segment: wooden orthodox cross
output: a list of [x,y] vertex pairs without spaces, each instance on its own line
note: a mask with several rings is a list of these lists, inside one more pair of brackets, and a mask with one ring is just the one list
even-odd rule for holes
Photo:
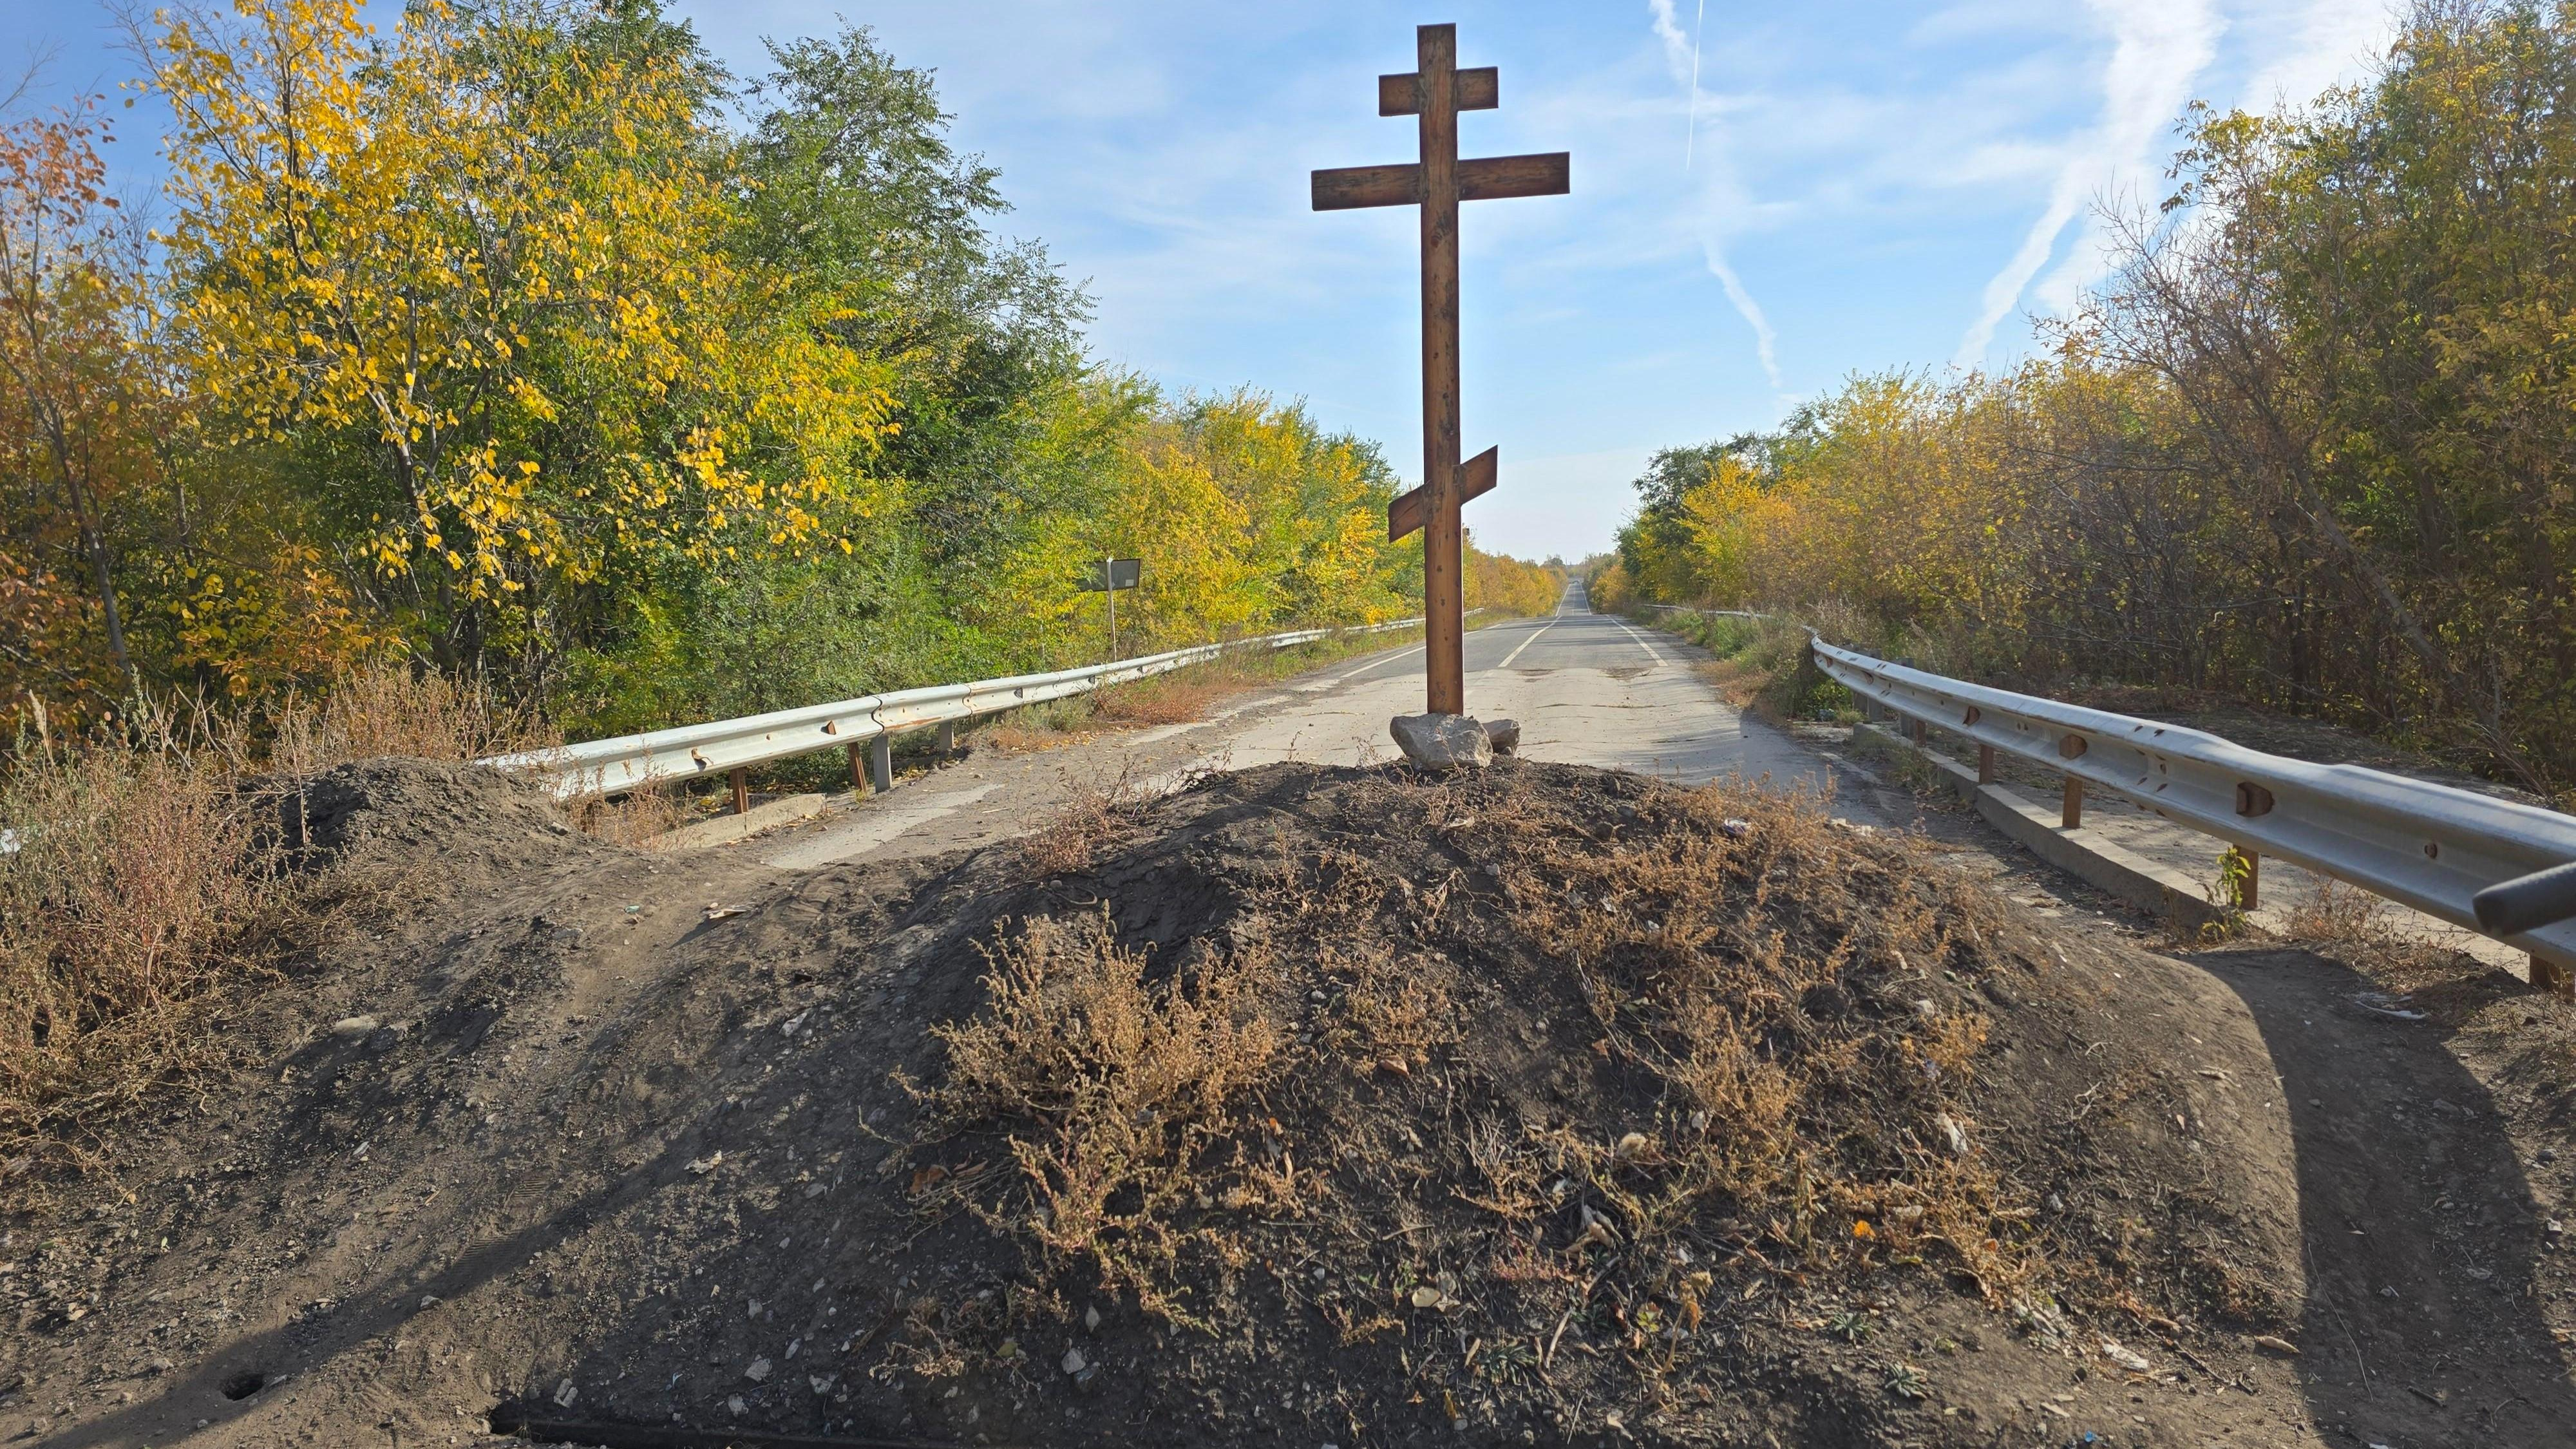
[[1461,467],[1458,214],[1461,201],[1566,194],[1569,190],[1570,156],[1559,153],[1459,160],[1457,112],[1498,106],[1498,73],[1494,67],[1458,70],[1454,25],[1417,27],[1417,72],[1378,78],[1379,115],[1418,117],[1420,162],[1318,170],[1311,177],[1315,211],[1401,205],[1420,206],[1424,459],[1424,482],[1389,508],[1389,539],[1425,529],[1425,601],[1428,711],[1463,715],[1462,503],[1495,486],[1498,450],[1488,449]]

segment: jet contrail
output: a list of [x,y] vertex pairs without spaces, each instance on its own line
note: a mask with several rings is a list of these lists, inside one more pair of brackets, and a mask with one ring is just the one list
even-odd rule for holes
[[1693,39],[1693,63],[1690,86],[1689,117],[1686,140],[1685,172],[1691,169],[1695,145],[1696,111],[1700,65],[1700,49],[1704,33],[1705,7],[1706,0],[1698,0]]

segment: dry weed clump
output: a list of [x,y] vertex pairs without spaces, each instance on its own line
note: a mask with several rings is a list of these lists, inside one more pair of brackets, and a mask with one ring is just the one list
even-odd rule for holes
[[1113,781],[1091,781],[1077,785],[1072,799],[1040,828],[1019,839],[1014,846],[1030,869],[1040,876],[1078,875],[1090,869],[1102,852],[1127,836],[1132,831],[1132,819],[1143,797],[1124,773]]
[[571,800],[566,810],[573,827],[611,844],[647,849],[657,840],[694,819],[685,795],[675,786],[664,788],[640,788],[613,799],[596,794]]
[[[1033,919],[988,951],[987,1010],[974,1020],[937,1029],[948,1054],[948,1074],[935,1090],[919,1092],[932,1106],[934,1137],[998,1117],[1022,1124],[1008,1147],[1031,1191],[1025,1210],[1008,1213],[1005,1226],[1025,1229],[1051,1253],[1090,1256],[1111,1286],[1129,1287],[1175,1318],[1186,1312],[1167,1289],[1187,1231],[1174,1213],[1196,1196],[1202,1155],[1241,1130],[1240,1106],[1248,1088],[1266,1079],[1288,1038],[1275,999],[1279,973],[1261,945],[1238,943],[1158,982],[1149,980],[1146,958],[1117,944],[1104,918]],[[932,1189],[948,1172],[934,1166],[915,1176],[916,1193]]]

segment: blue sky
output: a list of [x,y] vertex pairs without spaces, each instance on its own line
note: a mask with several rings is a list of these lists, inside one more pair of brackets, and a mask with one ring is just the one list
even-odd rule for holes
[[[1325,423],[1378,439],[1408,480],[1420,472],[1415,232],[1410,209],[1316,214],[1307,209],[1310,169],[1412,158],[1412,121],[1375,117],[1374,76],[1412,68],[1415,22],[1455,20],[1463,64],[1500,66],[1502,108],[1462,119],[1465,155],[1570,150],[1572,196],[1469,204],[1463,221],[1465,446],[1502,446],[1501,485],[1469,510],[1484,544],[1531,557],[1601,549],[1633,505],[1628,485],[1653,449],[1763,426],[1857,371],[2008,364],[2031,346],[2030,316],[2062,311],[2100,271],[2097,202],[2159,195],[2175,117],[2190,99],[2261,108],[2364,75],[2392,28],[2381,0],[1960,0],[1954,3],[1547,0],[1403,7],[1335,0],[1294,3],[677,0],[673,6],[741,76],[762,69],[760,40],[868,24],[904,63],[935,68],[960,143],[1000,166],[1012,231],[1038,238],[1096,297],[1096,353],[1181,388],[1257,387],[1305,400]],[[100,0],[0,0],[0,64],[49,53],[41,94],[110,87],[124,72]],[[134,184],[148,183],[153,159],[140,126],[126,130],[115,161]]]

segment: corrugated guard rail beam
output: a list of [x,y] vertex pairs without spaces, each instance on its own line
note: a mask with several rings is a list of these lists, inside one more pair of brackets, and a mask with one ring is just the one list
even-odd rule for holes
[[754,765],[866,742],[940,724],[953,724],[1214,660],[1231,651],[1266,647],[1275,651],[1339,636],[1373,634],[1419,626],[1419,617],[1368,626],[1303,630],[1199,646],[1101,665],[952,685],[932,686],[691,726],[488,758],[480,764],[549,778],[558,798],[627,792],[646,784],[705,776],[722,777]]
[[1822,671],[1880,709],[1956,733],[1974,744],[2039,764],[2089,788],[2099,788],[2248,851],[2289,861],[2527,951],[2561,980],[2576,963],[2576,920],[2562,919],[2520,931],[2492,932],[2482,927],[2474,902],[2483,891],[2576,861],[2576,817],[2359,766],[2314,764],[2253,751],[2208,733],[1991,688],[1884,661],[1815,639],[1814,658]]

